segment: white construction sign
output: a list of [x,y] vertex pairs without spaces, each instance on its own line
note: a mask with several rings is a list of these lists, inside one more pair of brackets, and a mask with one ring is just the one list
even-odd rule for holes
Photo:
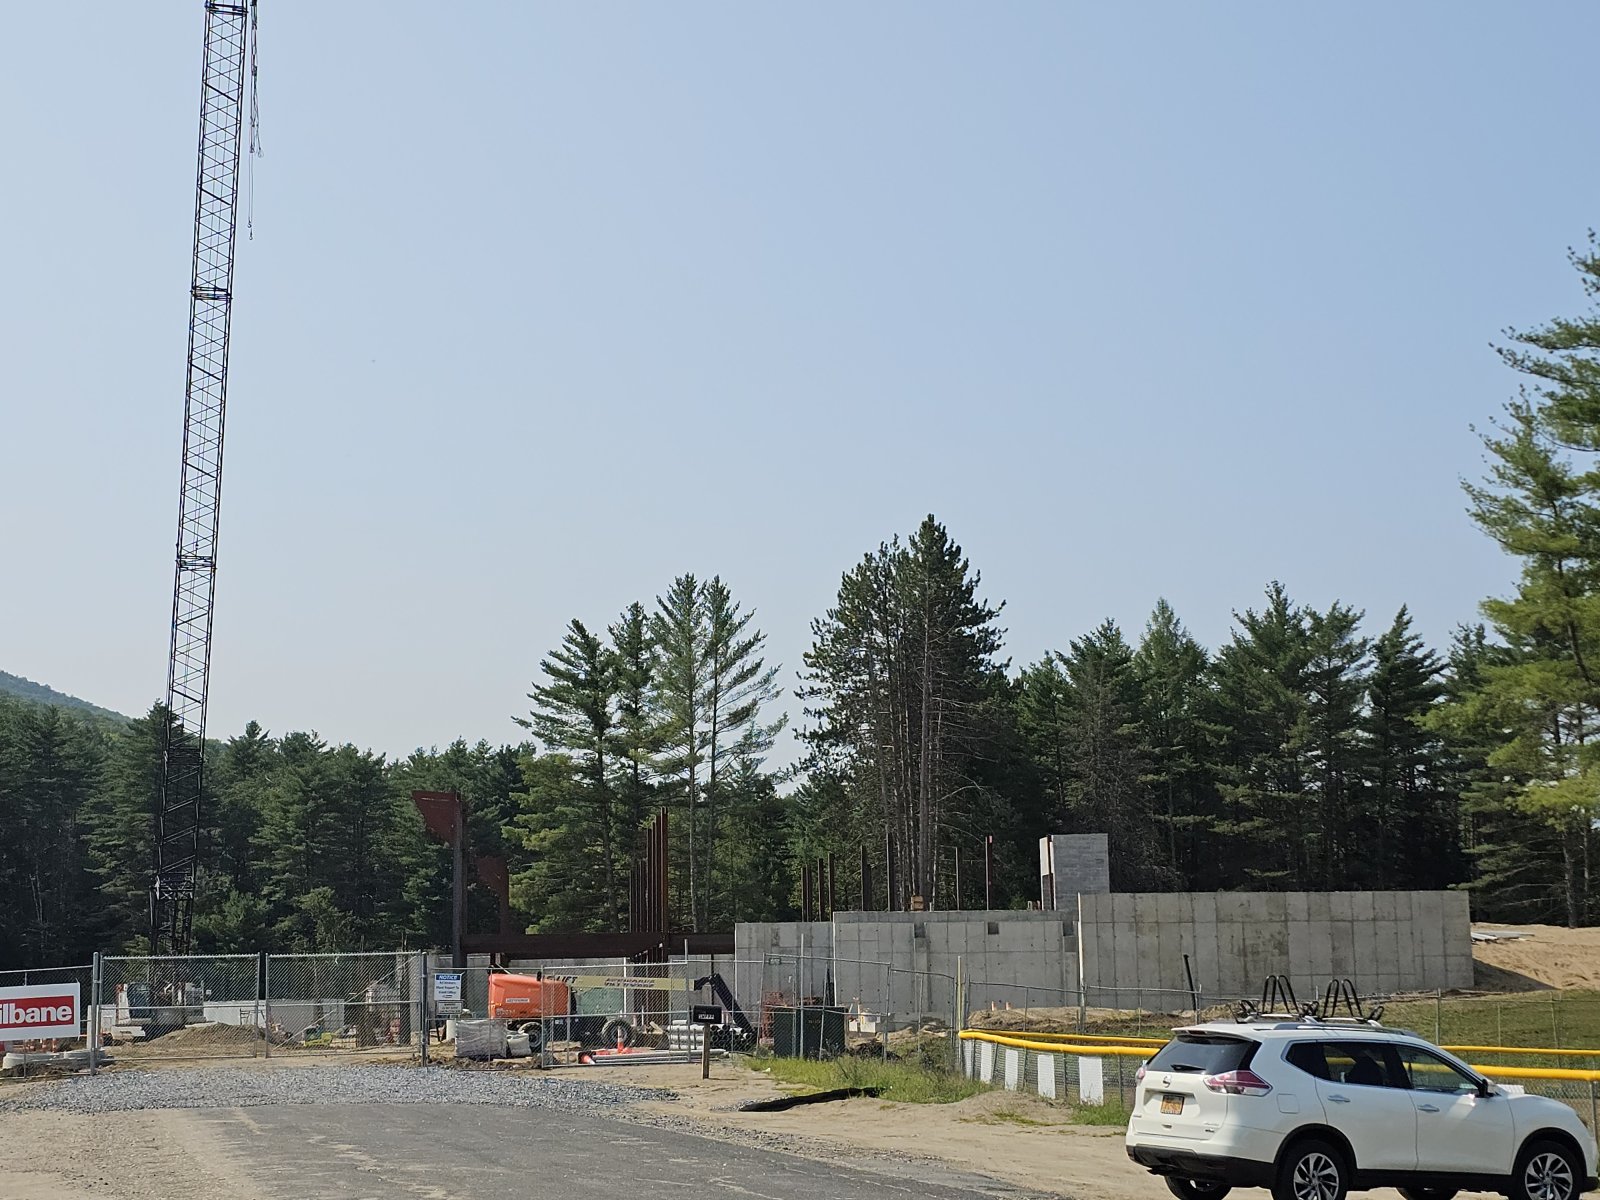
[[77,1037],[82,1033],[79,983],[63,983],[0,988],[0,1042]]

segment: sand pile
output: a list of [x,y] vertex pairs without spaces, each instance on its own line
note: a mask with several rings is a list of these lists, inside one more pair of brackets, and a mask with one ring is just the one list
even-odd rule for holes
[[1502,927],[1532,934],[1531,938],[1491,943],[1475,942],[1473,948],[1478,986],[1495,990],[1580,989],[1600,989],[1600,928],[1571,929],[1541,925],[1520,925],[1511,927],[1477,924],[1473,930],[1492,932]]

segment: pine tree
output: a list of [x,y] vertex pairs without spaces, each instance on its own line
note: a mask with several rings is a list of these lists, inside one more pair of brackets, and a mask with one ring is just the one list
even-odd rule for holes
[[643,834],[653,807],[655,789],[652,780],[655,759],[661,750],[661,734],[655,704],[655,665],[647,612],[642,605],[634,601],[608,629],[616,699],[616,711],[611,758],[616,774],[615,788],[625,831],[627,852],[630,863],[643,849]]
[[1107,620],[1088,634],[1071,642],[1068,652],[1058,655],[1067,682],[1066,739],[1069,750],[1068,802],[1062,828],[1075,832],[1105,832],[1108,836],[1113,888],[1120,891],[1156,890],[1163,878],[1148,834],[1151,815],[1143,779],[1147,765],[1145,735],[1139,718],[1141,698],[1131,650],[1115,622]]
[[1219,852],[1231,868],[1231,886],[1283,888],[1316,885],[1320,825],[1313,810],[1310,708],[1306,677],[1312,654],[1306,613],[1291,601],[1280,583],[1269,587],[1265,609],[1234,614],[1238,627],[1213,660],[1209,721],[1219,729],[1217,771],[1222,805],[1215,827]]
[[658,714],[661,750],[657,765],[671,807],[682,813],[672,842],[680,855],[677,908],[689,927],[695,929],[706,883],[701,866],[701,790],[707,740],[706,702],[707,632],[702,588],[691,573],[675,578],[665,595],[657,597],[657,608],[650,618],[650,636],[654,647],[655,705]]
[[[102,786],[94,791],[83,813],[90,873],[99,881],[99,902],[88,921],[88,935],[97,947],[139,953],[148,951],[150,892],[154,860],[153,815],[161,793],[163,732],[169,713],[156,703],[145,717],[130,721],[126,729],[111,741]],[[202,797],[203,813],[210,797]]]
[[[572,835],[592,841],[597,851],[602,893],[601,928],[620,930],[627,899],[626,866],[631,834],[619,821],[610,760],[615,724],[616,682],[611,651],[576,618],[570,624],[560,646],[539,664],[546,683],[536,684],[528,696],[535,703],[531,718],[516,718],[518,723],[532,731],[550,753],[565,756],[578,774],[571,787],[562,788],[561,810],[574,816],[579,822]],[[547,771],[541,771],[538,780],[547,778]]]
[[1415,888],[1445,888],[1464,879],[1465,865],[1460,852],[1460,816],[1456,797],[1446,788],[1447,765],[1441,738],[1427,721],[1445,691],[1439,677],[1444,665],[1412,631],[1410,613],[1402,606],[1389,629],[1373,643],[1364,730],[1370,750],[1370,790],[1363,807],[1377,838],[1370,855],[1377,887],[1407,878]]
[[[763,708],[778,698],[777,668],[767,668],[760,653],[766,635],[749,628],[755,612],[743,612],[720,577],[714,577],[703,586],[703,604],[706,624],[705,659],[706,778],[704,792],[704,887],[700,926],[713,928],[713,913],[720,915],[730,906],[721,902],[727,893],[718,889],[717,849],[721,822],[739,794],[723,797],[731,769],[736,766],[753,777],[787,719],[783,717],[767,724],[760,720]],[[754,797],[758,792],[753,778],[746,781],[745,797]]]
[[1183,626],[1166,599],[1157,602],[1132,662],[1141,698],[1141,722],[1146,738],[1146,784],[1150,790],[1151,817],[1159,825],[1166,843],[1165,857],[1177,887],[1185,890],[1218,886],[1217,864],[1208,850],[1208,828],[1216,820],[1217,804],[1209,744],[1212,729],[1202,720],[1207,701],[1208,655]]
[[951,840],[976,834],[973,816],[989,808],[981,764],[998,759],[1003,738],[995,720],[1011,711],[992,684],[1006,665],[997,661],[1004,633],[995,625],[999,610],[977,598],[981,580],[945,529],[930,515],[903,546],[897,539],[882,546],[842,578],[836,606],[813,624],[813,648],[806,654],[801,695],[809,722],[801,734],[811,748],[810,765],[815,772],[828,772],[852,795],[851,803],[881,820],[887,869],[895,883],[890,907],[905,910],[916,895],[933,908],[943,907],[942,889],[950,883]]

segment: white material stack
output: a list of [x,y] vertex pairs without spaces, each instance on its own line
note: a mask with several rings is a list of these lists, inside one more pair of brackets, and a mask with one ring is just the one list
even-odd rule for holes
[[508,1043],[507,1021],[500,1018],[456,1021],[456,1058],[487,1059],[507,1057]]

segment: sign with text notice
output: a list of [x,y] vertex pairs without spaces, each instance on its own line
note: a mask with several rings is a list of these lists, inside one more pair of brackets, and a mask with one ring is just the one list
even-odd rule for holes
[[80,987],[77,982],[11,987],[0,987],[0,1042],[52,1038],[69,1038],[81,1035]]

